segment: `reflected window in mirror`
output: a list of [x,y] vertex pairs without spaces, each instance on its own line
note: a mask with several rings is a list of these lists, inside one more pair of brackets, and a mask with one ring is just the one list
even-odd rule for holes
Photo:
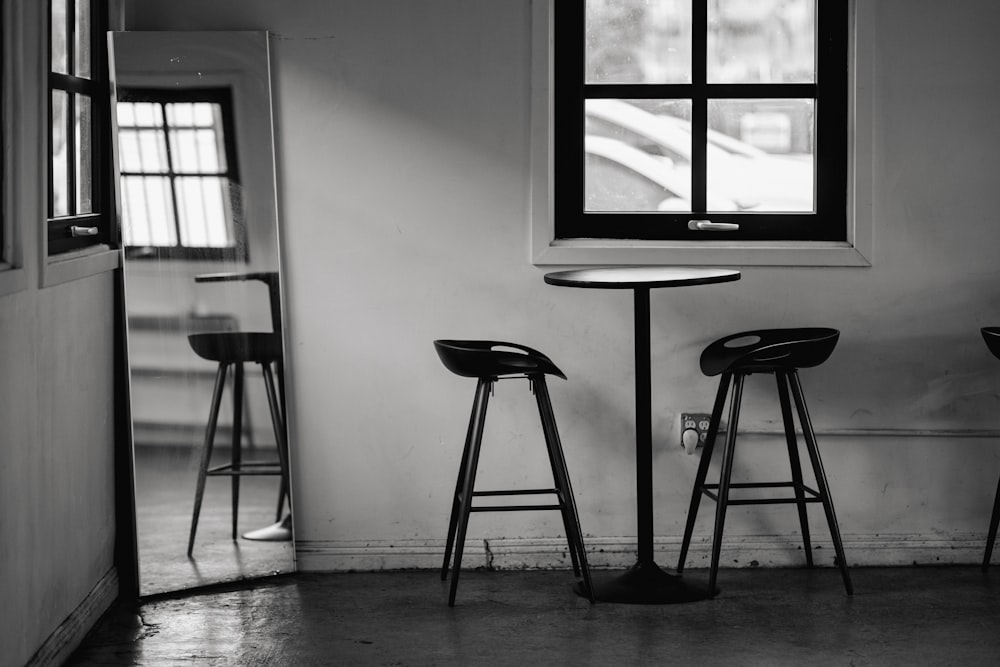
[[240,212],[241,206],[232,99],[229,89],[166,90],[129,88],[119,92],[117,112],[123,220],[123,240],[128,256],[185,259],[247,260],[247,246]]
[[48,249],[50,255],[94,245],[111,243],[110,180],[106,175],[111,171],[109,151],[104,150],[109,124],[108,70],[104,37],[108,24],[107,0],[49,0],[49,138]]

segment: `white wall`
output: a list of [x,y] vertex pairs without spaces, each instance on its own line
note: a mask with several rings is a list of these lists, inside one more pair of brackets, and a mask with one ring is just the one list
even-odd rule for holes
[[110,271],[59,284],[50,284],[54,266],[43,264],[41,246],[44,232],[46,189],[43,173],[46,82],[41,54],[30,51],[42,42],[42,3],[15,2],[4,5],[4,19],[18,37],[4,44],[9,49],[25,48],[25,54],[3,77],[18,96],[5,111],[3,213],[16,238],[15,266],[0,272],[0,455],[0,664],[21,666],[35,655],[43,665],[63,659],[118,594],[114,566],[115,525],[114,490],[114,274]]
[[[474,385],[443,370],[430,343],[437,337],[484,337],[520,341],[548,352],[571,378],[551,388],[586,533],[608,549],[601,562],[628,564],[634,527],[631,301],[628,294],[549,287],[528,259],[530,31],[529,0],[303,0],[288,3],[178,0],[167,3],[132,3],[125,16],[130,29],[267,29],[273,32],[283,256],[292,337],[293,463],[300,566],[310,569],[435,565],[440,549]],[[842,342],[829,363],[803,375],[852,563],[901,562],[939,558],[972,561],[979,557],[1000,462],[994,439],[1000,366],[986,351],[977,328],[1000,321],[994,254],[1000,233],[992,215],[1000,142],[993,111],[1000,99],[1000,73],[988,65],[1000,58],[1000,7],[989,1],[880,0],[875,10],[873,79],[875,260],[869,269],[746,268],[741,282],[653,293],[656,526],[663,562],[672,565],[697,460],[675,446],[677,412],[710,407],[715,384],[697,371],[698,352],[715,336],[753,327],[823,324],[841,328]],[[522,384],[500,384],[488,423],[496,449],[484,455],[483,485],[502,479],[524,482],[545,470],[537,453],[530,396]],[[733,512],[728,529],[746,554],[764,553],[765,562],[799,562],[772,534],[795,531],[794,511]],[[557,517],[476,516],[469,539],[545,540],[560,535]],[[751,437],[739,467],[778,467],[784,446],[772,436]],[[753,391],[744,410],[748,427],[774,430],[776,400]],[[544,556],[520,554],[508,563],[541,564]],[[817,513],[816,539],[826,539]]]

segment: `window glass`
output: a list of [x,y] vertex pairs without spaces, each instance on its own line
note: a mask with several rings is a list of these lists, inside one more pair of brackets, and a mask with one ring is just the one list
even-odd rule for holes
[[227,224],[226,183],[224,179],[215,177],[180,177],[176,181],[178,208],[178,218],[181,245],[192,247],[225,247],[232,244],[230,230]]
[[707,63],[709,83],[810,83],[815,81],[815,40],[816,24],[815,1],[761,0],[718,0],[708,3],[708,54]]
[[50,39],[51,61],[51,71],[63,74],[69,74],[69,46],[67,30],[67,0],[51,0],[51,27]]
[[720,99],[708,101],[708,128],[706,158],[708,197],[729,199],[737,204],[737,208],[763,212],[811,212],[815,210],[814,163],[814,102],[809,99],[737,100]]
[[94,166],[92,158],[92,135],[93,117],[91,100],[89,96],[77,94],[75,107],[74,134],[75,148],[74,155],[76,210],[77,214],[88,214],[94,212],[93,201],[93,172]]
[[178,241],[174,223],[173,199],[171,195],[169,178],[154,176],[122,176],[123,235],[127,245],[139,246],[168,247],[177,245]]
[[91,54],[92,50],[91,39],[91,5],[90,0],[75,0],[74,47],[74,72],[76,76],[83,78],[91,78]]
[[691,81],[691,4],[689,0],[587,0],[586,5],[586,79],[588,83],[686,83]]
[[70,210],[69,205],[70,198],[69,185],[69,166],[67,122],[69,101],[69,96],[66,92],[57,90],[52,93],[51,149],[52,155],[51,179],[52,193],[52,210],[53,216],[67,216]]

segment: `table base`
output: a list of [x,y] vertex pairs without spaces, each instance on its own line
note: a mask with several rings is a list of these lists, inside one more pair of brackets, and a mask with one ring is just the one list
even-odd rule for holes
[[[653,562],[638,562],[622,574],[604,582],[594,582],[595,596],[597,600],[603,602],[641,604],[668,604],[694,602],[710,598],[707,586],[700,586],[684,581],[681,576],[668,574]],[[587,597],[587,592],[583,582],[578,582],[573,588],[578,595]]]

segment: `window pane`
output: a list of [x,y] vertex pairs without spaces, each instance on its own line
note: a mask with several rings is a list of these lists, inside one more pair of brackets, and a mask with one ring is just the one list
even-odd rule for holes
[[69,190],[68,139],[67,125],[69,98],[67,93],[63,91],[52,91],[52,122],[51,137],[52,169],[52,191],[53,201],[52,215],[55,217],[69,215],[70,194]]
[[75,42],[74,46],[75,66],[75,73],[78,77],[90,78],[91,74],[91,5],[90,0],[76,0],[75,7]]
[[810,83],[815,81],[815,0],[717,0],[708,4],[708,82],[713,83]]
[[178,207],[178,222],[180,229],[181,244],[185,246],[202,247],[226,247],[232,245],[232,236],[227,223],[227,179],[215,177],[183,177],[176,180]]
[[219,147],[215,131],[209,130],[177,130],[171,131],[171,147],[174,170],[178,173],[218,173],[220,169],[220,162]]
[[586,82],[591,83],[686,83],[691,81],[691,0],[586,0]]
[[587,210],[622,211],[690,210],[691,168],[690,100],[639,100],[589,99],[585,105],[586,156],[585,193]]
[[68,74],[68,37],[66,27],[66,0],[51,0],[51,33],[50,37],[51,49],[51,71],[63,74]]
[[221,142],[221,132],[217,132],[216,128],[222,128],[221,108],[218,104],[208,103],[177,103],[166,105],[167,124],[171,129],[171,147],[175,171],[179,173],[218,173],[225,169],[224,147]]
[[168,247],[177,245],[177,237],[173,222],[173,200],[170,194],[169,178],[165,177],[122,176],[123,240],[127,246],[164,246]]
[[159,104],[153,103],[133,103],[135,125],[139,127],[163,127],[164,124],[162,108]]
[[76,102],[75,107],[76,117],[74,122],[76,147],[75,156],[76,213],[85,214],[93,212],[93,153],[92,147],[93,131],[93,120],[91,98],[85,95],[75,95]]
[[713,100],[709,102],[709,131],[707,153],[707,175],[709,206],[713,208],[713,202],[732,202],[739,208],[765,212],[787,211],[810,212],[814,210],[814,101],[807,99],[790,100]]
[[212,127],[217,125],[221,125],[221,110],[220,105],[211,103],[196,103],[193,105],[192,124],[198,127]]

